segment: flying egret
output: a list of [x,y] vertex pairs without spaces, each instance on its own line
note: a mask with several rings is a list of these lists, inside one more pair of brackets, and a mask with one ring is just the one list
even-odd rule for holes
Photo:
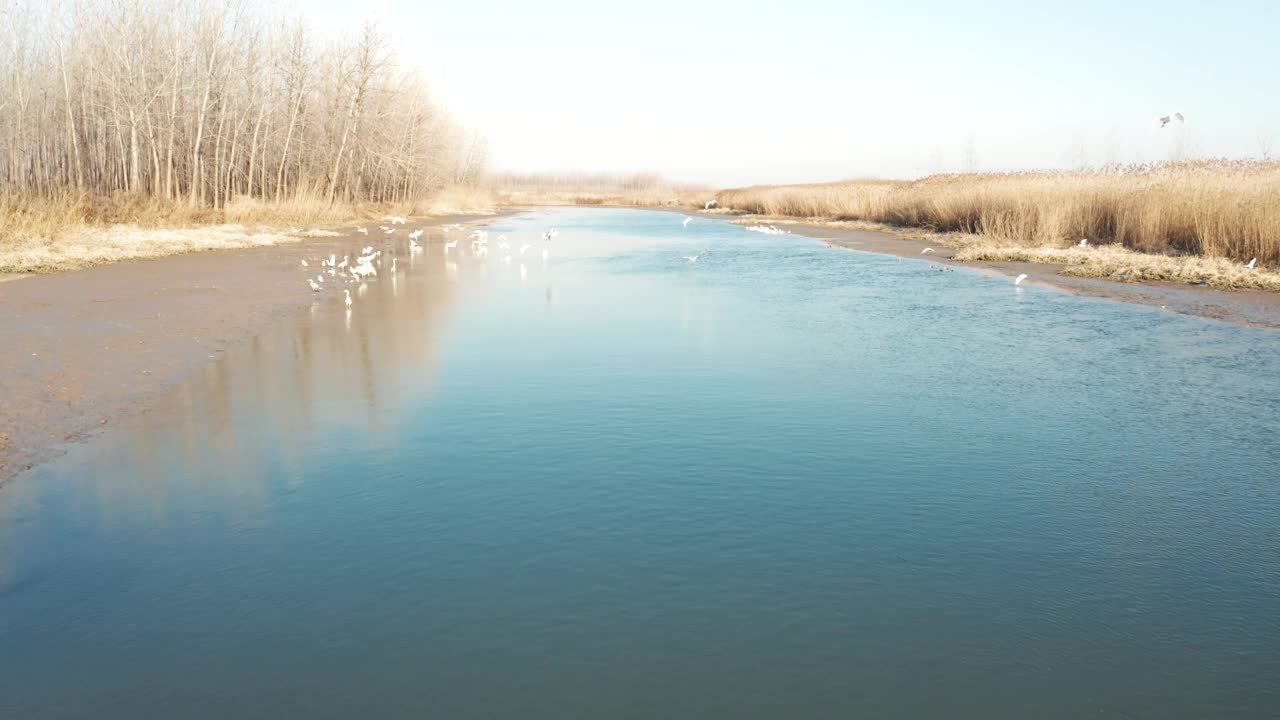
[[308,282],[313,292],[320,292],[321,286],[314,280],[308,278]]
[[349,310],[352,305],[352,300],[349,289],[344,289],[345,297],[345,305]]
[[691,265],[697,262],[702,253],[700,253],[693,256],[683,256],[687,263]]
[[931,247],[925,247],[921,252],[921,254],[926,254],[934,251],[935,250]]
[[1088,243],[1088,239],[1086,238],[1082,238],[1078,246],[1082,248],[1087,247]]
[[692,220],[692,219],[693,218],[687,217],[683,220],[682,225],[683,227],[687,227],[688,225]]
[[1015,286],[1020,284],[1024,280],[1028,277],[1024,272],[1016,277],[1014,282]]
[[1257,258],[1255,257],[1251,259],[1251,261],[1245,266],[1249,269],[1254,269],[1256,264]]
[[1180,124],[1186,122],[1181,112],[1173,112],[1168,115],[1158,117],[1157,120],[1162,128],[1174,121],[1178,122]]
[[364,227],[359,227],[358,229],[357,227],[357,232],[363,235],[368,235],[368,229]]

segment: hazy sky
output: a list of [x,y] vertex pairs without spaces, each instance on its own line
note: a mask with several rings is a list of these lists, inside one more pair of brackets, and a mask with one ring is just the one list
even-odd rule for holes
[[[1168,158],[1175,135],[1198,155],[1257,156],[1262,135],[1272,137],[1273,155],[1280,154],[1280,1],[1216,2],[1074,0],[1070,3],[909,1],[871,2],[792,0],[783,3],[658,0],[621,6],[578,0],[523,2],[387,0],[298,0],[298,6],[322,28],[356,27],[363,18],[376,20],[403,57],[422,67],[437,96],[461,121],[487,136],[495,169],[654,170],[676,179],[730,184],[824,180],[873,175],[901,177],[965,168],[970,157],[978,169],[1013,169]],[[1155,132],[1152,118],[1179,109],[1189,120],[1182,131]]]

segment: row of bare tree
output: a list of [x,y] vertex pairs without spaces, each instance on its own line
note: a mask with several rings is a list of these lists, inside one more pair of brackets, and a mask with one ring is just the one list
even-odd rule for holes
[[485,162],[483,144],[467,137],[430,98],[419,75],[397,64],[385,42],[371,25],[354,37],[319,40],[309,32],[302,19],[276,16],[267,8],[219,0],[0,0],[0,59],[0,191],[27,196],[57,196],[73,192],[95,194],[135,193],[198,206],[219,207],[241,196],[277,201],[307,197],[332,202],[413,200],[446,184],[478,181]]

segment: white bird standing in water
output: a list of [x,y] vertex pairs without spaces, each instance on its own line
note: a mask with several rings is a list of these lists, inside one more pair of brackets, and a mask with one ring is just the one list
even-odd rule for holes
[[342,269],[347,267],[349,263],[349,256],[344,256],[344,260],[335,267]]
[[921,254],[926,254],[934,251],[935,250],[931,247],[925,247],[921,252]]
[[1246,266],[1247,269],[1254,269],[1256,264],[1257,258],[1255,257],[1251,259],[1251,260]]
[[358,229],[357,227],[357,232],[363,235],[367,235],[368,233],[368,229],[364,227],[359,227]]
[[302,267],[307,267],[309,266],[308,262],[304,259],[303,258],[300,262]]
[[1088,243],[1088,239],[1086,238],[1082,238],[1078,246],[1082,248],[1087,247]]
[[1015,286],[1020,284],[1024,280],[1029,276],[1023,272],[1016,277],[1014,282]]
[[405,220],[403,217],[395,216],[391,218],[391,224],[405,224]]
[[318,292],[321,290],[321,286],[314,280],[308,278],[308,282],[313,292]]
[[445,250],[453,249],[457,247],[458,241],[459,240],[455,239],[445,244]]
[[683,227],[687,227],[688,225],[692,220],[692,219],[693,218],[687,217],[683,220],[682,225]]
[[346,308],[350,309],[353,303],[349,289],[344,289],[345,297],[345,304]]

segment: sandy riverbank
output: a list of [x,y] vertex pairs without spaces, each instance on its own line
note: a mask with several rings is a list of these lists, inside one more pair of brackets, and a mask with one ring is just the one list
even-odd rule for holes
[[[355,254],[364,245],[406,244],[407,227],[428,228],[420,242],[428,244],[443,242],[442,226],[453,223],[480,224],[494,216],[464,215],[414,220],[390,239],[380,235],[358,235],[352,227],[336,229],[335,235],[261,247],[185,254],[99,266],[73,272],[28,276],[17,281],[0,283],[0,483],[58,452],[58,448],[145,406],[148,400],[231,345],[254,335],[275,318],[317,300],[304,280],[319,272],[318,259],[331,254]],[[336,284],[319,294],[321,299],[340,292]],[[314,272],[302,274],[300,260],[308,259]]]

